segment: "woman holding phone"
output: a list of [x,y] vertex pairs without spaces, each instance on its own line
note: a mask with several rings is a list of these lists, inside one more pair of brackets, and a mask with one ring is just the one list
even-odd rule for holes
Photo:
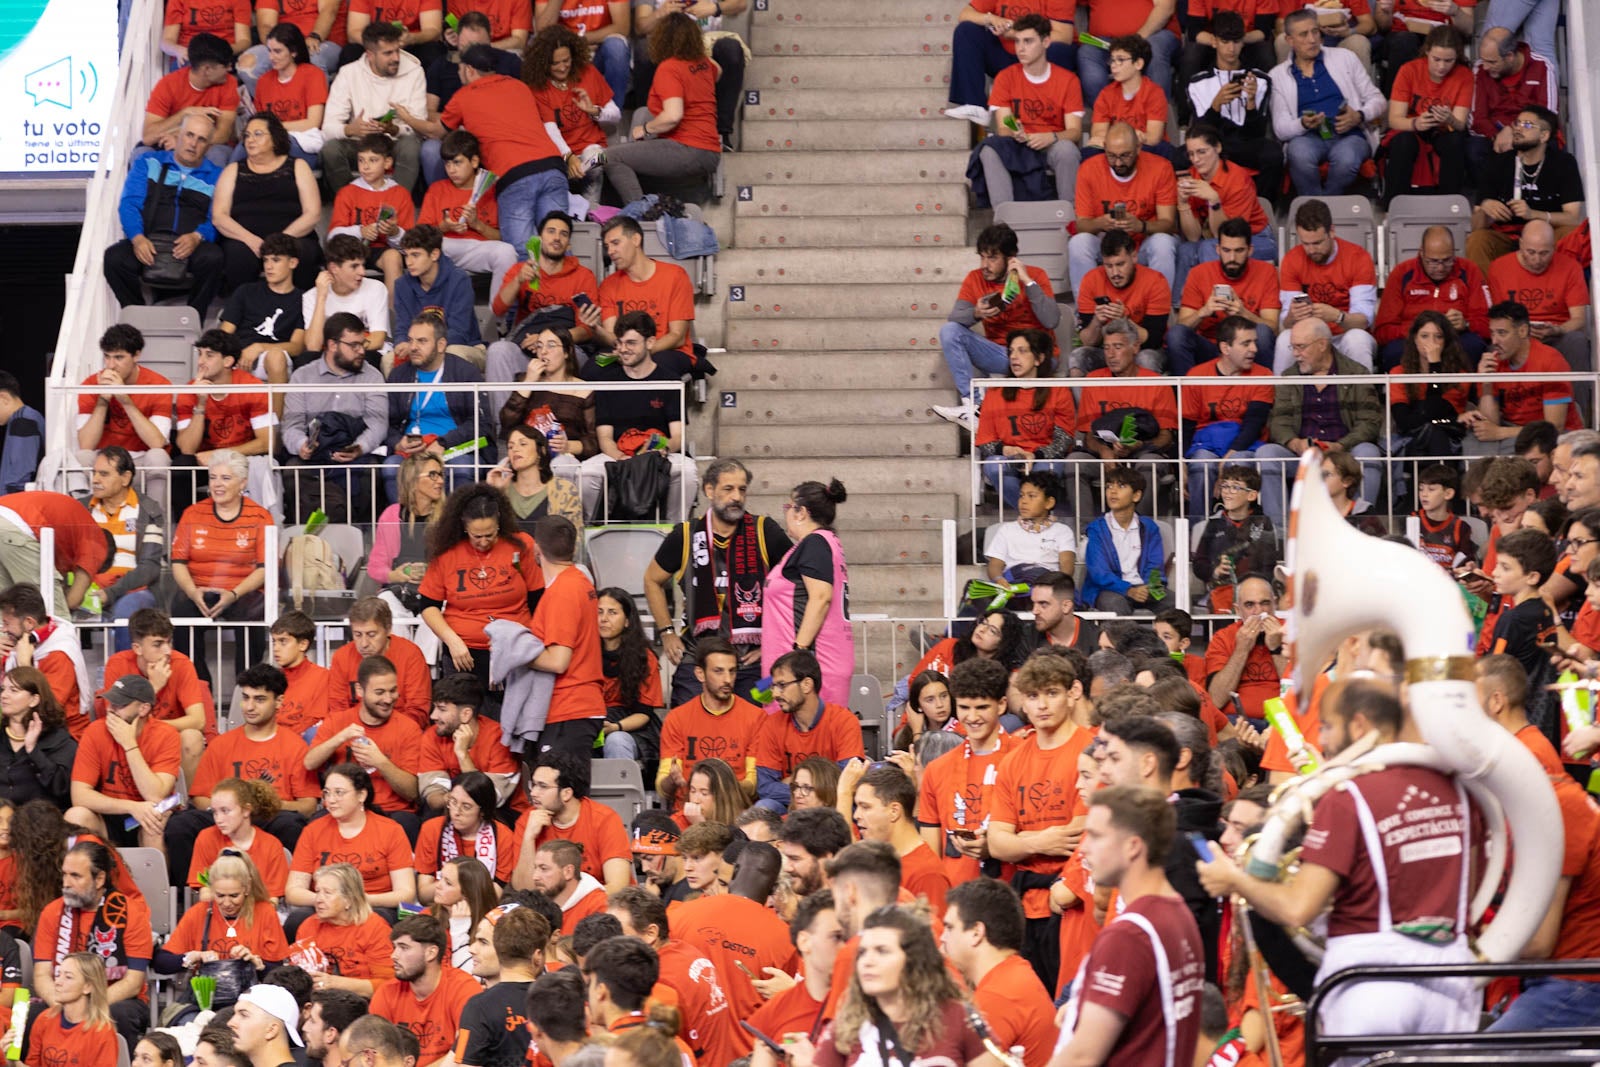
[[1454,26],[1440,25],[1426,35],[1421,56],[1402,65],[1396,75],[1389,98],[1388,131],[1380,147],[1380,158],[1387,158],[1385,190],[1382,206],[1386,211],[1395,195],[1423,193],[1460,194],[1466,170],[1467,131],[1474,88],[1473,72],[1463,62],[1464,41]]

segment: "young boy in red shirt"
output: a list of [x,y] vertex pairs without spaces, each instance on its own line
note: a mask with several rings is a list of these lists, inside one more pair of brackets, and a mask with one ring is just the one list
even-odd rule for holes
[[403,259],[399,249],[401,236],[415,224],[415,213],[410,193],[388,175],[394,161],[393,141],[383,133],[365,135],[358,143],[357,158],[358,179],[340,189],[336,194],[329,222],[328,238],[347,233],[356,236],[369,245],[365,265],[382,270],[391,305],[394,298],[394,285],[403,270]]

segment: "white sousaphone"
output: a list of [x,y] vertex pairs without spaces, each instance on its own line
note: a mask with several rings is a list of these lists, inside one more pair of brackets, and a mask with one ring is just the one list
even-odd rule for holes
[[[1488,832],[1484,870],[1471,906],[1471,921],[1479,921],[1503,879],[1510,840],[1515,839],[1516,857],[1498,913],[1473,942],[1476,954],[1488,963],[1515,960],[1544,917],[1558,880],[1564,844],[1561,815],[1552,790],[1528,786],[1548,778],[1536,759],[1512,734],[1488,718],[1477,700],[1471,620],[1456,585],[1439,566],[1414,549],[1361,534],[1335,510],[1320,474],[1321,452],[1309,448],[1301,457],[1293,496],[1286,550],[1289,616],[1286,635],[1297,700],[1309,699],[1312,679],[1346,636],[1378,626],[1395,631],[1404,645],[1407,710],[1425,743],[1356,744],[1309,774],[1286,783],[1276,793],[1262,830],[1248,846],[1246,869],[1257,878],[1279,878],[1295,860],[1296,846],[1317,800],[1344,782],[1369,771],[1397,765],[1423,766],[1456,776],[1485,817]],[[1321,956],[1301,941],[1309,955]]]

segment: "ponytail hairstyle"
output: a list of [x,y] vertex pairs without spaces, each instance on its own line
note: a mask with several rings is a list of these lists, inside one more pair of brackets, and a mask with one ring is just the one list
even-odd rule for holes
[[848,497],[845,488],[837,479],[831,479],[826,485],[817,481],[802,482],[793,489],[791,496],[794,502],[805,509],[812,520],[825,529],[831,529],[835,520],[838,505],[844,503]]

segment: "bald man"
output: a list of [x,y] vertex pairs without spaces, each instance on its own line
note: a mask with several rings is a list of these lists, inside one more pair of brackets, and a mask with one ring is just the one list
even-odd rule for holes
[[1512,126],[1512,152],[1491,156],[1477,177],[1481,199],[1473,213],[1466,255],[1488,274],[1494,260],[1516,248],[1518,235],[1528,223],[1540,220],[1553,226],[1558,241],[1583,221],[1584,191],[1579,167],[1574,157],[1554,144],[1560,121],[1555,113],[1539,105],[1521,107]]
[[1481,270],[1469,260],[1458,257],[1452,232],[1442,225],[1426,229],[1419,254],[1396,265],[1387,278],[1372,331],[1380,346],[1382,369],[1387,372],[1399,364],[1412,323],[1424,310],[1443,313],[1461,338],[1462,347],[1475,363],[1486,348],[1490,288]]
[[1490,26],[1479,41],[1467,161],[1474,177],[1479,177],[1491,155],[1510,152],[1513,128],[1518,111],[1530,104],[1553,110],[1557,107],[1558,80],[1552,50],[1534,49],[1527,43],[1519,43],[1514,32],[1504,26]]
[[1591,347],[1587,332],[1589,291],[1581,268],[1573,257],[1557,252],[1556,229],[1540,218],[1525,223],[1515,251],[1497,258],[1487,272],[1492,301],[1514,300],[1528,309],[1531,337],[1557,350],[1575,371],[1585,375],[1593,370]]

